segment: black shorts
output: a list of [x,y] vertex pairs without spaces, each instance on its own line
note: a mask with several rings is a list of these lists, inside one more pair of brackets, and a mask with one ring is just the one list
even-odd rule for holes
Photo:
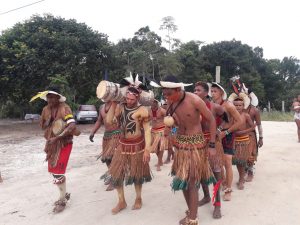
[[234,143],[235,135],[232,133],[231,133],[227,135],[222,139],[223,150],[224,148],[224,154],[230,155],[234,155],[235,153],[234,147]]

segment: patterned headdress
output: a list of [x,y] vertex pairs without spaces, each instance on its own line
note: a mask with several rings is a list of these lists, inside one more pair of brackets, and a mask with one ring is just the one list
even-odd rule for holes
[[240,93],[245,93],[249,97],[251,101],[251,105],[255,106],[255,107],[257,106],[259,102],[257,97],[252,90],[247,88],[244,83],[243,84],[240,80],[240,75],[239,77],[238,75],[231,78],[230,77],[231,84],[233,88],[234,93],[238,95]]

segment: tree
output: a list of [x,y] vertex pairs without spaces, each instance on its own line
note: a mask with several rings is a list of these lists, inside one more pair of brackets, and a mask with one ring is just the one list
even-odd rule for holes
[[5,90],[0,97],[2,103],[7,101],[8,99],[15,103],[22,111],[30,109],[31,105],[28,104],[30,97],[40,91],[45,90],[50,83],[52,78],[58,75],[66,81],[69,86],[70,94],[75,101],[79,103],[87,102],[90,97],[95,95],[95,90],[100,79],[101,80],[105,70],[114,70],[112,63],[114,60],[112,46],[108,41],[106,35],[94,31],[86,25],[82,23],[77,23],[76,20],[67,20],[49,15],[42,16],[34,16],[23,23],[18,23],[14,27],[3,32],[0,38],[0,50],[2,62],[0,80],[0,86],[1,90]]
[[162,19],[162,23],[163,22],[159,29],[162,30],[166,30],[167,32],[166,38],[165,41],[168,45],[168,50],[171,51],[175,48],[173,47],[178,47],[180,44],[180,40],[173,37],[172,34],[176,32],[178,28],[176,24],[174,22],[174,18],[171,16],[167,16]]

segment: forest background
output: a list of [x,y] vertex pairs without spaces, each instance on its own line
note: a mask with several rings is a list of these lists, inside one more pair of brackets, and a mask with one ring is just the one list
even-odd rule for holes
[[172,74],[178,77],[180,81],[191,83],[199,81],[212,82],[215,78],[215,66],[221,66],[221,83],[228,93],[232,92],[229,79],[237,74],[245,84],[253,90],[260,100],[259,107],[265,109],[270,101],[271,110],[281,110],[283,100],[287,109],[291,105],[293,98],[300,94],[300,74],[299,59],[289,56],[279,59],[264,59],[263,47],[253,47],[234,39],[230,41],[223,41],[207,44],[199,40],[193,40],[184,43],[176,38],[177,27],[172,16],[163,17],[160,29],[165,31],[165,36],[161,37],[150,29],[147,25],[137,30],[131,38],[122,39],[115,43],[111,42],[106,34],[94,30],[84,23],[79,23],[73,19],[66,19],[48,14],[43,16],[35,15],[25,21],[17,24],[1,33],[0,38],[0,118],[15,117],[23,118],[26,113],[39,113],[46,102],[40,101],[29,103],[30,98],[38,92],[46,90],[49,85],[59,85],[62,93],[66,95],[68,104],[75,110],[81,104],[94,104],[98,106],[102,103],[96,96],[95,91],[99,82],[104,79],[116,82],[133,72],[143,75],[158,81],[165,75]]

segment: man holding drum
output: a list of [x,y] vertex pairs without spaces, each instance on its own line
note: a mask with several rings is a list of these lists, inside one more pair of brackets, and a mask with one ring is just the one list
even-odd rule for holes
[[121,136],[119,144],[113,158],[109,171],[111,175],[113,183],[118,193],[118,203],[115,208],[112,209],[112,214],[116,214],[127,207],[127,204],[125,200],[123,184],[125,180],[125,185],[135,184],[136,197],[134,205],[132,206],[132,210],[139,210],[142,206],[142,199],[141,195],[143,183],[151,181],[152,179],[149,166],[151,142],[151,134],[149,116],[149,112],[147,108],[138,104],[141,91],[137,85],[130,85],[127,90],[125,97],[125,103],[117,105],[115,102],[111,106],[106,118],[109,124],[120,124],[121,130]]
[[65,173],[69,158],[72,148],[72,143],[73,135],[79,135],[79,131],[76,130],[75,123],[72,112],[70,108],[65,102],[66,98],[60,94],[57,88],[50,88],[50,90],[40,93],[31,99],[33,100],[39,97],[47,101],[47,106],[44,107],[41,116],[40,125],[45,132],[44,136],[46,140],[45,151],[47,155],[46,159],[48,162],[48,171],[53,175],[54,179],[54,184],[56,184],[59,190],[60,195],[58,200],[54,203],[55,207],[52,211],[57,213],[63,211],[66,205],[67,201],[70,197],[70,194],[66,192],[66,178]]

